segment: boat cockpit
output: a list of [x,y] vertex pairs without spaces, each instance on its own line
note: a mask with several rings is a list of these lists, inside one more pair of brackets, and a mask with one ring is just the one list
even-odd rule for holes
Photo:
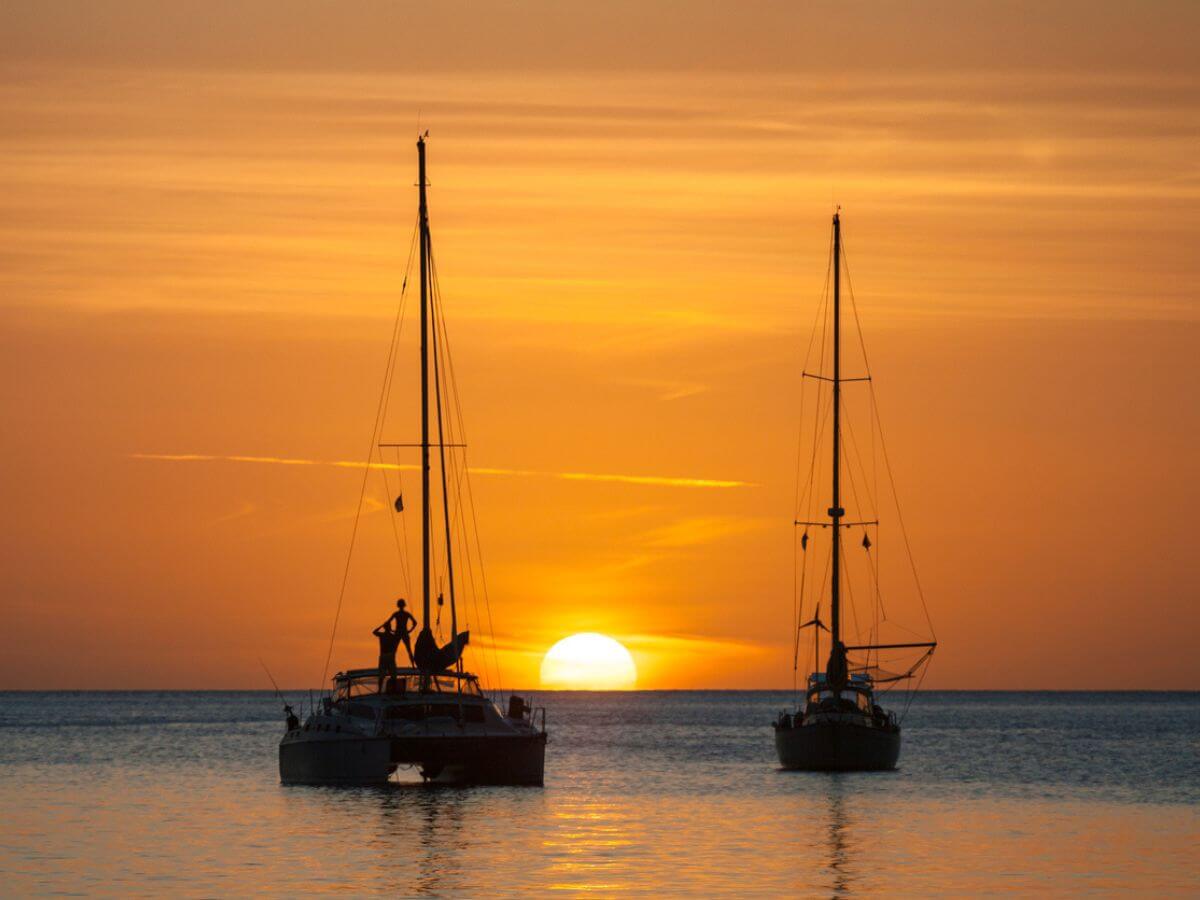
[[810,679],[807,697],[807,706],[810,711],[850,711],[855,708],[869,715],[873,704],[872,685],[868,676],[854,674],[840,691],[835,691],[828,683],[824,672],[813,674]]
[[[533,728],[534,712],[521,697],[511,696],[507,717],[485,696],[475,675],[450,671],[432,673],[414,668],[403,668],[392,671],[373,668],[350,670],[335,674],[333,695],[322,698],[314,723],[320,720],[316,727],[337,730],[343,725],[356,731],[389,734],[411,734],[414,727],[457,725],[462,726],[476,725],[508,732],[515,728]],[[542,719],[544,728],[544,710],[539,709]]]
[[348,670],[335,675],[333,701],[339,703],[359,698],[372,697],[400,700],[431,695],[441,695],[448,702],[456,702],[459,697],[471,697],[484,698],[477,676],[469,673],[443,672],[434,675],[414,668],[401,668],[393,672],[377,669]]
[[826,673],[817,671],[810,676],[802,720],[834,714],[858,714],[878,727],[895,727],[894,715],[884,710],[875,703],[873,682],[867,673],[852,673],[843,687],[835,691],[828,681]]

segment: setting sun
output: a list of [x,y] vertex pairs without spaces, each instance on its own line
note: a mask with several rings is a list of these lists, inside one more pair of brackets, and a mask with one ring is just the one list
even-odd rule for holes
[[584,690],[617,690],[634,688],[637,680],[637,670],[631,654],[621,643],[607,636],[595,633],[579,633],[563,639],[552,646],[543,659],[540,676],[542,687],[553,689]]

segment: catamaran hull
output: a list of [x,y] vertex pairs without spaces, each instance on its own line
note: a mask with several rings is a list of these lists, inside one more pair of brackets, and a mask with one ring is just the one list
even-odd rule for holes
[[778,757],[783,768],[789,770],[818,771],[877,771],[894,769],[898,761],[901,747],[901,736],[899,730],[878,728],[846,722],[818,722],[789,728],[776,728],[775,741]]
[[310,736],[302,732],[295,732],[284,738],[279,747],[280,778],[283,784],[334,785],[362,786],[386,783],[395,767],[391,760],[391,742],[386,738],[372,738],[356,736]]
[[544,781],[545,732],[498,736],[448,736],[392,739],[391,760],[395,765],[416,765],[426,780],[443,783],[527,786],[542,786]]
[[483,736],[439,736],[396,738],[382,737],[344,737],[326,740],[285,737],[279,748],[280,779],[285,784],[364,786],[386,784],[398,766],[416,766],[425,779],[441,783],[540,786],[544,783],[545,733],[525,735]]

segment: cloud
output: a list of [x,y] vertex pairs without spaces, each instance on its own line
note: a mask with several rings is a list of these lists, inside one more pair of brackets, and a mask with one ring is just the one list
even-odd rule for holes
[[719,539],[753,530],[762,523],[758,520],[726,516],[710,516],[684,519],[648,531],[637,541],[641,545],[657,548],[678,548],[706,544]]
[[711,389],[709,385],[703,383],[662,379],[645,379],[623,378],[617,380],[619,383],[652,390],[657,394],[659,400],[670,401],[686,398],[707,392]]
[[223,515],[217,517],[211,520],[210,524],[215,525],[226,523],[254,515],[258,510],[257,505],[249,502],[243,502],[238,509]]
[[[484,475],[555,478],[562,480],[619,483],[636,485],[699,488],[726,488],[755,487],[754,483],[745,481],[674,476],[630,475],[606,473],[550,472],[489,467],[469,467],[471,474]],[[316,466],[360,469],[367,468],[387,470],[417,470],[419,466],[412,464],[331,460],[332,461],[268,456],[134,453],[129,456],[134,459],[176,462],[230,462],[301,466]]]
[[641,634],[613,635],[623,644],[633,651],[649,653],[722,655],[727,654],[765,653],[773,651],[774,647],[757,641],[705,635],[680,633],[672,634]]
[[[633,652],[650,657],[664,656],[677,658],[688,655],[716,656],[776,653],[775,645],[752,640],[690,633],[663,633],[659,634],[631,633],[600,629],[604,633],[621,643]],[[477,650],[482,649],[539,658],[558,640],[570,634],[589,629],[581,627],[552,629],[550,633],[532,639],[525,635],[513,636],[506,634],[472,636],[472,646]]]

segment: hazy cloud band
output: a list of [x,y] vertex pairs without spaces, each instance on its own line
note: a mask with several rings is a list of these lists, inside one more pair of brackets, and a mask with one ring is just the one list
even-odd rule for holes
[[[542,477],[576,481],[594,481],[656,486],[706,488],[725,488],[754,487],[753,483],[744,481],[682,477],[569,472],[548,472],[488,467],[469,467],[473,474],[507,476]],[[230,455],[133,453],[129,457],[135,459],[180,462],[234,462],[302,466],[319,466],[362,469],[367,467],[386,470],[418,470],[418,465],[389,463],[333,460],[329,461],[293,458]]]

